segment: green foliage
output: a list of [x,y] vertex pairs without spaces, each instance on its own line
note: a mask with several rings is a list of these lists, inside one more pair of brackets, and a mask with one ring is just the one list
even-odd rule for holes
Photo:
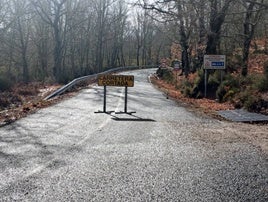
[[231,73],[233,72],[237,72],[240,67],[241,67],[242,61],[242,54],[236,54],[234,55],[233,55],[229,57],[228,56],[227,65],[227,71]]
[[197,73],[197,76],[192,83],[187,79],[186,79],[182,82],[181,89],[182,94],[187,97],[194,98],[201,98],[203,97],[204,85],[204,71],[201,69],[199,69]]
[[256,86],[258,87],[256,87],[260,92],[264,92],[268,91],[268,79],[264,77],[263,77],[257,82]]
[[213,89],[217,89],[220,84],[221,80],[221,78],[220,71],[215,71],[214,73],[209,75],[208,82],[208,84],[209,88]]
[[194,81],[192,92],[192,96],[196,98],[201,98],[203,97],[203,93],[202,93],[204,90],[204,71],[201,69],[200,68],[197,72],[197,76]]
[[268,80],[268,59],[264,64],[264,70],[265,76]]
[[268,62],[267,60],[264,64],[264,76],[260,79],[258,80],[257,84],[257,88],[260,92],[264,92],[268,91]]
[[232,101],[235,105],[236,108],[242,108],[242,107],[250,111],[260,112],[263,107],[266,106],[267,108],[267,102],[262,99],[259,93],[260,89],[260,83],[264,81],[262,76],[256,75],[249,75],[245,77],[242,76],[230,77],[231,75],[228,76],[228,77],[218,89],[217,92],[217,96],[219,100],[220,101],[224,102],[225,101]]
[[260,103],[261,98],[258,93],[259,89],[258,88],[259,82],[257,81],[261,81],[260,76],[254,75],[249,75],[245,77],[241,76],[233,76],[229,74],[227,74],[224,80],[217,90],[216,95],[219,102],[232,101],[235,105],[235,107],[240,108],[244,107],[245,108],[252,111],[256,110],[256,106]]
[[227,90],[224,83],[222,83],[219,87],[216,92],[216,96],[219,102],[224,102],[227,101],[223,98],[225,97],[226,98],[225,94],[226,95],[227,94]]
[[240,101],[236,104],[240,107],[244,107],[246,109],[250,111],[256,111],[253,109],[256,109],[257,103],[259,103],[261,99],[259,95],[251,89],[246,89],[248,90],[242,91],[238,94],[237,99]]
[[188,97],[192,97],[192,87],[193,87],[191,83],[186,79],[184,79],[181,85],[181,92],[184,96]]
[[239,88],[239,79],[229,74],[225,76],[224,80],[219,86],[216,92],[216,96],[219,101],[220,102],[224,102],[232,99],[238,93],[240,89]]
[[167,68],[159,68],[156,73],[157,73],[158,77],[159,77],[168,82],[168,83],[172,83],[174,80],[174,76],[172,72],[173,71]]

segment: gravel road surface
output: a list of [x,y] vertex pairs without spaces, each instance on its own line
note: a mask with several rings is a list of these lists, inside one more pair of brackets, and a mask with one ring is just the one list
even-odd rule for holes
[[[87,89],[83,90],[76,96],[53,106],[39,111],[10,125],[0,128],[0,201],[199,201],[268,201],[268,156],[265,151],[268,135],[268,125],[255,125],[231,123],[217,120],[204,116],[198,115],[172,100],[168,99],[148,81],[148,75],[156,70],[140,70],[126,73],[135,76],[135,86],[128,89],[128,110],[137,112],[131,115],[123,114],[97,114],[93,112],[102,109],[103,95],[103,88],[94,85]],[[107,110],[124,111],[124,88],[116,87],[107,87]],[[263,142],[257,143],[253,137],[263,137]]]

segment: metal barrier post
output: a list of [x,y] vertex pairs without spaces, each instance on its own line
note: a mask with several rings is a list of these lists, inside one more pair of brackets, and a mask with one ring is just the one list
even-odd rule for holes
[[106,111],[106,102],[107,90],[107,86],[104,86],[104,91],[103,106],[103,111],[100,111],[100,110],[96,112],[93,113],[103,113],[110,114],[115,111]]
[[128,114],[132,115],[132,114],[137,112],[134,111],[128,112],[127,108],[128,102],[128,88],[129,87],[125,86],[125,92],[124,103],[125,101],[124,106],[124,111],[122,112],[123,111],[117,112],[114,113],[116,114]]
[[125,103],[124,112],[127,113],[127,97],[128,87],[125,87]]
[[103,112],[106,113],[106,96],[107,90],[105,85],[104,87],[104,99],[103,108]]

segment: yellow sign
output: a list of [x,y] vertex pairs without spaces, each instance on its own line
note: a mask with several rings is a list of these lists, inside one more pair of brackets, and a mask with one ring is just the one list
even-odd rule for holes
[[134,85],[134,76],[132,75],[101,75],[99,76],[98,77],[98,85],[101,86],[118,86],[133,87]]

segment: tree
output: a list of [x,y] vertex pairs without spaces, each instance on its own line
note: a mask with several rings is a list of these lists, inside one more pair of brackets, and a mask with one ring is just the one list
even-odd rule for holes
[[[2,20],[2,27],[3,27],[1,35],[2,47],[2,57],[4,54],[3,62],[8,68],[8,74],[11,78],[13,73],[20,75],[18,80],[27,83],[29,80],[29,70],[28,57],[29,53],[28,48],[29,42],[30,26],[29,4],[17,0],[13,0],[8,3],[8,7],[5,7],[4,16]],[[17,67],[15,72],[14,66]]]
[[196,65],[197,65],[197,69],[201,68],[201,67],[203,64],[203,60],[205,52],[206,45],[206,41],[207,29],[205,21],[206,23],[205,9],[207,5],[207,1],[205,0],[194,1],[196,0],[190,2],[192,4],[198,19],[197,22],[198,22],[196,26],[197,26],[198,37],[197,44],[196,52],[198,61]]
[[108,65],[109,67],[124,66],[125,66],[125,61],[123,49],[125,33],[126,31],[127,13],[127,9],[124,4],[122,0],[121,0],[117,2],[116,2],[112,8],[113,13],[112,11],[111,17],[109,20],[110,27],[109,28],[109,38],[107,46],[108,45],[109,49],[106,51],[108,56],[107,55]]
[[186,32],[186,24],[185,19],[186,19],[183,14],[184,12],[182,4],[182,1],[176,1],[177,12],[179,24],[180,42],[180,44],[182,48],[182,66],[183,70],[185,73],[186,77],[188,76],[189,72],[189,51],[188,53],[189,47],[189,42],[190,32]]
[[[242,0],[238,1],[226,0],[160,0],[156,1],[146,0],[136,0],[138,7],[132,7],[130,12],[130,8],[124,0],[40,0],[1,0],[0,5],[0,74],[4,74],[17,81],[24,81],[39,80],[44,81],[53,79],[58,82],[66,82],[76,77],[105,70],[113,67],[129,65],[145,65],[159,62],[161,57],[168,57],[171,51],[171,44],[180,44],[176,55],[180,53],[184,71],[186,76],[191,71],[202,66],[204,54],[232,54],[234,50],[243,50],[243,75],[247,75],[247,65],[250,43],[256,36],[262,37],[268,34],[265,28],[267,24],[267,0]],[[263,26],[259,26],[258,22],[262,22]]]
[[35,79],[43,81],[47,79],[51,76],[51,62],[51,52],[52,46],[53,44],[51,42],[52,34],[51,26],[43,20],[40,16],[33,13],[32,25],[33,27],[31,38],[32,38],[33,45],[32,49],[34,58],[33,60],[34,66],[33,71]]
[[26,83],[29,81],[29,76],[28,57],[27,55],[28,51],[28,47],[30,30],[29,14],[28,16],[29,10],[29,4],[22,2],[18,0],[13,0],[14,10],[14,15],[16,16],[16,20],[14,24],[14,28],[16,29],[18,43],[16,45],[19,49],[20,59],[21,57],[20,61],[22,68],[23,81]]
[[54,59],[53,74],[56,80],[56,81],[61,82],[63,81],[62,68],[63,57],[64,39],[66,32],[66,27],[65,4],[68,0],[54,0],[40,1],[32,0],[32,2],[34,6],[36,11],[40,16],[43,20],[51,26],[53,30],[54,46],[53,55]]
[[[171,21],[175,22],[178,26],[179,39],[181,47],[182,47],[182,57],[181,55],[182,63],[182,67],[184,71],[186,76],[188,75],[189,71],[189,55],[188,50],[189,46],[190,28],[191,23],[187,23],[188,20],[191,20],[187,14],[189,10],[187,6],[184,1],[178,0],[163,0],[157,1],[154,3],[149,3],[145,0],[141,3],[139,3],[139,5],[148,10],[152,10],[160,14],[162,19],[166,22],[170,22]],[[176,38],[175,36],[174,39]]]
[[225,18],[228,11],[228,9],[232,0],[224,0],[223,2],[216,0],[210,0],[210,13],[209,30],[207,36],[206,54],[217,54],[220,52],[216,49],[219,45],[221,38],[221,30],[222,26],[225,21]]
[[105,36],[107,28],[108,11],[111,2],[109,1],[111,0],[98,0],[96,1],[95,2],[95,11],[97,16],[95,26],[96,26],[96,30],[95,35],[96,33],[96,40],[95,65],[97,69],[97,72],[101,72],[103,69],[104,49],[104,41],[106,40],[106,36]]
[[[245,12],[244,25],[243,23],[244,33],[243,51],[242,64],[242,75],[245,76],[247,75],[248,71],[248,61],[250,45],[254,35],[257,24],[258,23],[260,19],[262,14],[263,8],[265,8],[265,4],[263,4],[263,1],[259,2],[257,0],[253,0],[253,1],[246,2],[248,1],[242,2],[246,10]],[[266,9],[268,9],[267,6]]]

